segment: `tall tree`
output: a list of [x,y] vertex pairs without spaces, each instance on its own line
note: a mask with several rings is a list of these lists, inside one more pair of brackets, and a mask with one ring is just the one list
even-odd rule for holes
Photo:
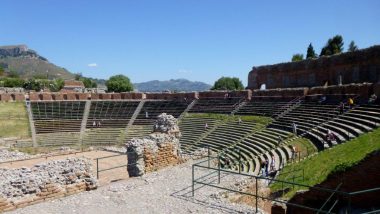
[[221,77],[215,82],[213,88],[212,86],[211,90],[243,90],[244,88],[244,87],[240,79],[236,77]]
[[306,57],[307,59],[312,58],[317,58],[317,54],[316,54],[312,45],[312,43],[310,43],[307,49],[307,53]]
[[341,35],[337,35],[332,38],[330,38],[326,44],[322,49],[320,55],[321,56],[325,56],[332,55],[340,53],[344,52],[343,51],[343,44],[344,46],[343,38]]
[[292,62],[300,61],[304,59],[304,55],[302,54],[294,54],[292,57]]
[[107,90],[110,92],[124,92],[131,91],[133,90],[133,86],[129,78],[123,75],[117,75],[110,77],[111,78],[107,81],[106,82]]
[[358,50],[358,48],[354,41],[351,41],[348,48],[348,52],[353,52]]

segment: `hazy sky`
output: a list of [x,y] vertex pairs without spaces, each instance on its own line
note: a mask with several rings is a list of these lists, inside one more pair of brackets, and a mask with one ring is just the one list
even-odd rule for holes
[[352,0],[280,1],[226,0],[150,0],[119,1],[105,0],[101,1],[89,0],[1,0],[0,45],[25,44],[55,64],[66,68],[72,72],[80,72],[87,76],[106,79],[112,75],[121,73],[130,77],[133,82],[139,82],[156,79],[161,80],[184,78],[212,83],[221,76],[237,76],[246,86],[248,73],[253,66],[277,63],[289,61],[294,53],[305,53],[308,45],[311,41],[317,53],[330,37],[339,34],[343,35],[346,50],[350,41],[354,40],[360,49],[380,43],[380,1]]

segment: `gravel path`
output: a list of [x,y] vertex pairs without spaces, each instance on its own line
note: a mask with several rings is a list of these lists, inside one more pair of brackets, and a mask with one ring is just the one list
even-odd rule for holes
[[[208,187],[203,187],[197,190],[194,199],[191,195],[191,161],[183,164],[165,169],[139,177],[113,183],[101,187],[96,190],[82,193],[64,198],[33,205],[28,207],[16,210],[10,213],[40,214],[45,213],[148,213],[247,213],[254,213],[254,209],[251,207],[231,203],[219,195],[224,191]],[[237,187],[236,183],[247,182],[242,180],[242,176],[236,177],[222,174],[222,182],[224,186]],[[206,178],[211,181],[217,179],[216,174]],[[202,175],[201,169],[197,173],[197,178]],[[210,172],[203,171],[203,175]],[[197,184],[196,188],[201,187]]]

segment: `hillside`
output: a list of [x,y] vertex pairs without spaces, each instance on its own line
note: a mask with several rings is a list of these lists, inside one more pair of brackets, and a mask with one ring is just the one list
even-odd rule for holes
[[48,76],[49,79],[57,78],[70,79],[74,77],[74,75],[65,69],[57,66],[50,62],[44,57],[40,56],[36,51],[30,49],[25,45],[17,45],[13,46],[0,46],[0,66],[5,69],[6,74],[13,70],[23,78],[29,78],[37,75]]
[[134,87],[139,91],[144,92],[158,92],[167,90],[174,91],[180,91],[178,92],[184,91],[188,92],[189,91],[203,91],[207,90],[211,88],[211,85],[206,84],[206,83],[195,81],[190,81],[186,79],[173,79],[166,81],[162,81],[156,80],[140,83],[134,83]]

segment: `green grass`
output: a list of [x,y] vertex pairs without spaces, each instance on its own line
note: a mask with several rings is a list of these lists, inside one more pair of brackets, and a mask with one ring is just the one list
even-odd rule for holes
[[[301,158],[305,157],[312,154],[316,152],[318,152],[318,150],[313,143],[309,140],[305,138],[298,138],[288,143],[288,145],[290,145],[295,146],[300,153]],[[292,137],[291,135],[290,137]]]
[[29,123],[26,110],[25,103],[21,102],[0,102],[0,138],[7,137],[30,137]]
[[[380,149],[380,128],[378,128],[373,131],[362,135],[354,139],[343,144],[338,145],[330,149],[320,152],[319,154],[298,163],[290,164],[283,169],[283,172],[290,172],[294,170],[304,170],[304,181],[300,178],[295,179],[296,182],[311,186],[317,185],[322,182],[331,174],[338,171],[343,171],[359,163],[365,156],[374,151]],[[291,198],[297,190],[306,189],[296,186],[295,188],[287,193],[283,198]],[[285,173],[280,175],[277,179],[290,181],[293,175]],[[281,183],[279,182],[270,186],[272,193],[281,189]],[[296,177],[302,175],[302,171],[297,171],[294,175]]]

